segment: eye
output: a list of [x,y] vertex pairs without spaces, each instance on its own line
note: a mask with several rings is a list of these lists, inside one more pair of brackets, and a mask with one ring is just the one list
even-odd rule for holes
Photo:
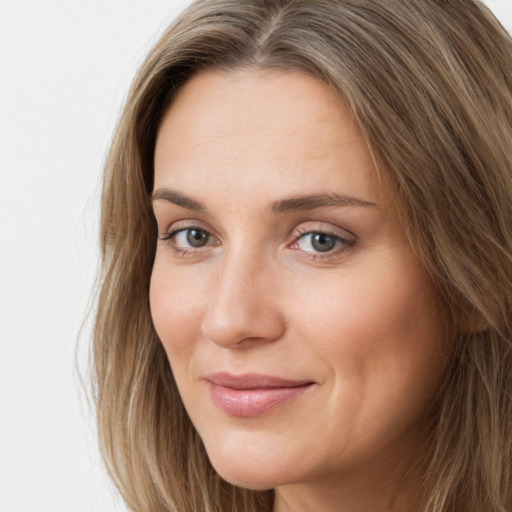
[[174,237],[174,241],[177,246],[186,247],[186,246],[196,248],[204,247],[208,242],[211,236],[209,233],[204,230],[199,229],[195,228],[188,228],[177,232]]
[[160,237],[160,240],[169,241],[174,249],[177,251],[188,251],[205,247],[212,244],[214,238],[211,233],[204,229],[196,227],[189,227],[175,230],[165,235]]
[[308,231],[300,234],[296,239],[291,248],[295,248],[315,256],[334,254],[353,246],[355,242],[339,235],[327,232],[317,231]]
[[331,251],[339,242],[336,237],[325,233],[309,233],[302,236],[297,242],[298,247],[302,250],[310,252],[312,248],[313,251],[322,253]]

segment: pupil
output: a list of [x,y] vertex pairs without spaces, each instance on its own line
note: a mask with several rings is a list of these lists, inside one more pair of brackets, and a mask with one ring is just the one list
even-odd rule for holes
[[208,235],[204,232],[199,230],[192,229],[187,232],[187,242],[193,247],[203,247],[206,243],[208,239]]
[[326,252],[332,250],[336,242],[335,238],[327,234],[317,233],[312,236],[312,245],[316,251],[321,252]]

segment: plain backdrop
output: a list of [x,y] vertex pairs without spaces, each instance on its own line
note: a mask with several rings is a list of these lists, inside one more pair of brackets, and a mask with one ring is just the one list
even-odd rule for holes
[[[0,0],[0,491],[0,512],[109,512],[125,510],[107,478],[99,458],[92,411],[85,400],[75,369],[76,342],[85,317],[97,266],[99,185],[102,165],[115,122],[135,70],[165,27],[190,1],[183,0]],[[512,0],[487,1],[504,25],[512,31]],[[78,353],[79,365],[86,365],[89,324],[85,323],[82,330],[83,345]]]

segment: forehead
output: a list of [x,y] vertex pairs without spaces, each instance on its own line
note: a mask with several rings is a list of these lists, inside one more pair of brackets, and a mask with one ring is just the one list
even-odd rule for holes
[[335,92],[324,83],[308,75],[296,72],[266,71],[247,69],[227,73],[209,71],[198,74],[185,84],[164,116],[158,133],[155,154],[155,188],[166,186],[183,188],[189,192],[221,188],[255,193],[255,188],[272,194],[274,187],[288,187],[287,193],[320,192],[331,191],[369,197],[373,200],[384,192],[379,183],[372,154],[351,111]]

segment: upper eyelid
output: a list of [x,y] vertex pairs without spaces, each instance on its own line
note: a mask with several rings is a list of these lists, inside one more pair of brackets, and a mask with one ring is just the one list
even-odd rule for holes
[[[293,229],[290,235],[292,237],[298,238],[301,236],[312,233],[324,233],[345,239],[356,240],[357,236],[352,232],[329,222],[317,221],[310,222],[305,222],[300,224]],[[327,224],[331,227],[322,226],[319,224]]]
[[158,227],[159,232],[162,234],[168,234],[172,232],[187,229],[192,229],[196,228],[207,232],[214,236],[217,236],[212,228],[208,226],[206,226],[204,222],[197,219],[184,219],[169,221],[162,219],[160,223],[157,217],[157,224],[158,226],[162,225],[162,228]]
[[168,230],[169,235],[170,234],[175,234],[184,231],[191,230],[195,230],[202,231],[208,234],[209,235],[214,236],[211,230],[202,227],[198,225],[188,225],[190,226],[178,227],[174,228],[176,229]]

